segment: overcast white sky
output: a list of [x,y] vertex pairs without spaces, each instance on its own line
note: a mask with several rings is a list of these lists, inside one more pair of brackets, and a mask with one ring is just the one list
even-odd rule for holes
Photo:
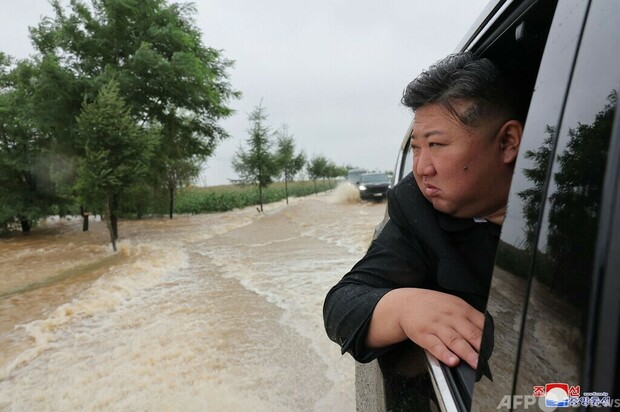
[[[204,45],[223,50],[224,56],[237,62],[230,72],[232,86],[243,93],[243,97],[231,103],[236,113],[221,123],[232,137],[221,144],[206,164],[201,181],[209,185],[224,184],[236,176],[230,165],[235,151],[247,139],[248,115],[261,100],[269,116],[268,123],[274,130],[286,123],[297,144],[309,156],[322,154],[340,165],[349,164],[369,169],[392,170],[400,143],[411,119],[411,114],[398,103],[407,83],[436,60],[452,52],[489,0],[306,0],[202,0],[193,2],[197,5],[196,24],[202,29]],[[0,50],[16,58],[25,58],[34,53],[28,35],[28,26],[35,26],[43,16],[51,16],[51,8],[46,0],[0,0]]]

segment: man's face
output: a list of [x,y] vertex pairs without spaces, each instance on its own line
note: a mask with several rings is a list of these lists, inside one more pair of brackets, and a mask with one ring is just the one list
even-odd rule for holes
[[[416,109],[411,141],[414,157],[413,171],[415,179],[421,191],[437,210],[456,217],[488,217],[503,216],[512,173],[511,167],[507,165],[502,143],[498,133],[502,127],[502,121],[493,121],[479,127],[469,127],[462,124],[444,108],[437,104],[430,104]],[[463,103],[455,106],[456,110],[460,113],[470,105]]]

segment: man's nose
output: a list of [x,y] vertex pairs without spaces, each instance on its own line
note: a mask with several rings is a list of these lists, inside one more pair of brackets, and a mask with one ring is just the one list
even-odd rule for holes
[[435,171],[430,154],[427,150],[421,149],[418,154],[414,158],[414,170],[418,176],[425,176],[434,175]]

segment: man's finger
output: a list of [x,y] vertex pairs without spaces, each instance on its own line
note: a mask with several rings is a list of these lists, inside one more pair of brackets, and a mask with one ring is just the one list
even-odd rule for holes
[[440,361],[451,367],[457,366],[460,361],[459,357],[455,353],[451,352],[441,339],[434,335],[428,333],[418,344],[422,347],[427,350]]
[[468,322],[463,322],[460,324],[453,326],[457,333],[465,339],[473,349],[477,352],[479,352],[482,338],[482,328],[479,328],[478,326]]
[[466,339],[463,335],[456,330],[448,327],[441,329],[439,337],[451,352],[457,355],[461,359],[462,359],[475,369],[477,365],[478,357],[478,353]]
[[475,325],[481,330],[482,330],[484,326],[485,318],[483,313],[478,311],[472,307],[470,307],[470,309],[467,313],[467,319]]

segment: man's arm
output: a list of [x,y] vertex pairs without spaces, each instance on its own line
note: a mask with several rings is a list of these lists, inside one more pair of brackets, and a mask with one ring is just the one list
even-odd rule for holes
[[323,310],[326,331],[329,337],[357,360],[362,363],[370,361],[387,350],[380,348],[369,348],[366,344],[367,330],[376,305],[384,295],[394,289],[405,287],[430,287],[424,265],[414,265],[423,261],[423,257],[415,255],[416,246],[412,242],[416,241],[410,237],[403,235],[400,228],[390,219],[377,239],[373,241],[365,256],[330,290],[326,297]]
[[378,302],[373,312],[366,337],[366,345],[370,348],[382,348],[409,339],[428,351],[448,366],[456,366],[461,358],[476,370],[484,320],[484,315],[456,296],[426,289],[412,288],[399,288],[386,293]]

